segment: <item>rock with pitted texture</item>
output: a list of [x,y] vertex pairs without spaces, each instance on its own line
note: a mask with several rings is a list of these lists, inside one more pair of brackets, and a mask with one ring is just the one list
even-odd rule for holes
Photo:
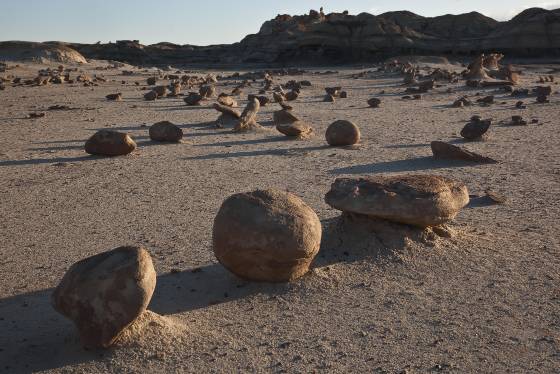
[[82,343],[86,347],[90,348],[107,347],[111,346],[123,331],[137,319],[146,309],[149,303],[156,285],[156,275],[151,258],[147,250],[141,247],[120,247],[113,250],[93,256],[78,262],[70,268],[52,294],[52,305],[60,313],[72,320],[79,331]]
[[344,146],[356,144],[360,141],[361,136],[359,128],[353,123],[349,121],[345,120],[337,120],[330,125],[327,129],[325,135],[327,143],[332,146]]
[[291,281],[302,276],[307,272],[312,261],[320,247],[322,229],[320,221],[315,212],[304,203],[299,197],[287,192],[269,189],[237,194],[230,197],[224,201],[214,221],[213,232],[213,245],[214,253],[219,262],[239,277],[254,281],[277,282]]
[[172,123],[168,121],[162,121],[156,123],[149,128],[149,135],[151,140],[161,142],[179,142],[183,136],[183,132],[181,128]]
[[85,150],[88,154],[110,156],[127,155],[136,149],[136,143],[127,134],[111,130],[100,130],[88,139],[85,144]]
[[463,183],[439,176],[433,175],[407,175],[403,176],[381,176],[362,178],[339,178],[332,185],[330,190],[325,197],[325,202],[332,207],[344,212],[355,213],[400,223],[423,227],[440,225],[454,219],[461,209],[469,203],[469,196],[467,188]]

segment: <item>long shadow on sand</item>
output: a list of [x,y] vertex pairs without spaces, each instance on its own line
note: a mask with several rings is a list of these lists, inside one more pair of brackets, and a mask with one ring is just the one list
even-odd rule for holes
[[217,159],[224,158],[247,157],[254,157],[267,155],[282,156],[295,156],[309,152],[314,151],[324,150],[329,148],[329,146],[316,146],[312,147],[292,148],[272,149],[249,151],[245,151],[222,153],[218,153],[188,157],[184,160],[200,160]]
[[330,170],[329,173],[337,175],[346,174],[372,174],[390,172],[402,172],[449,168],[471,166],[476,166],[481,164],[458,161],[453,161],[437,160],[430,156],[429,156],[410,159],[391,161],[360,165],[355,165],[347,167],[334,169]]
[[[13,372],[27,372],[58,369],[70,365],[90,362],[112,354],[112,350],[85,350],[80,347],[76,330],[71,322],[54,311],[50,303],[51,288],[0,299],[0,364],[0,371]],[[313,272],[293,283],[282,283],[276,284],[249,282],[236,277],[217,262],[204,267],[165,274],[158,276],[156,289],[149,309],[159,314],[166,315],[191,311],[260,294],[273,296],[291,293],[299,282],[313,281]],[[366,259],[379,262],[394,258],[395,251],[403,250],[406,232],[391,235],[391,243],[370,234],[371,228],[354,224],[348,225],[348,218],[338,217],[322,221],[323,229],[323,238],[320,251],[313,264],[313,268],[321,268],[338,263],[349,263]],[[33,364],[28,363],[28,357],[34,357]]]
[[56,163],[71,162],[92,161],[96,160],[100,160],[107,157],[87,155],[86,156],[72,157],[64,157],[46,158],[34,159],[12,160],[0,161],[0,167],[7,166],[32,165]]

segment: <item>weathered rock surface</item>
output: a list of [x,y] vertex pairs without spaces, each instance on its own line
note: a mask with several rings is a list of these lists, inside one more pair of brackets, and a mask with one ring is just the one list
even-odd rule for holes
[[479,119],[475,118],[465,125],[460,134],[464,138],[468,140],[478,140],[482,138],[486,133],[490,127],[492,122],[490,119],[484,120]]
[[273,190],[258,190],[253,192],[233,195],[224,201],[214,221],[213,232],[213,247],[217,260],[233,273],[243,278],[256,281],[279,282],[290,281],[300,277],[306,273],[320,246],[322,229],[321,224],[315,212],[298,197],[288,192]]
[[90,348],[108,347],[116,340],[126,327],[133,323],[146,309],[149,303],[156,285],[156,275],[151,258],[146,249],[139,247],[120,247],[113,250],[93,256],[78,262],[70,268],[52,294],[52,305],[59,312],[73,321],[78,328],[83,345]]
[[96,155],[115,156],[128,154],[136,149],[136,143],[127,134],[111,130],[100,130],[87,140],[85,144],[85,151],[89,154]]
[[165,142],[178,142],[182,139],[183,135],[182,129],[172,123],[168,121],[162,121],[157,123],[156,123],[149,128],[149,133],[150,139],[154,141]]
[[301,121],[294,121],[296,122],[277,124],[276,129],[281,133],[290,137],[307,138],[314,132],[311,126],[305,122]]
[[360,141],[361,135],[359,128],[353,123],[349,121],[343,120],[337,120],[330,125],[327,129],[325,135],[327,143],[332,146],[344,146],[356,144]]
[[390,221],[424,227],[439,225],[447,222],[453,219],[463,207],[469,203],[469,196],[467,188],[463,183],[439,176],[433,175],[407,175],[405,176],[382,176],[363,178],[339,178],[332,184],[331,189],[325,196],[326,203],[336,209],[346,212],[361,214]]

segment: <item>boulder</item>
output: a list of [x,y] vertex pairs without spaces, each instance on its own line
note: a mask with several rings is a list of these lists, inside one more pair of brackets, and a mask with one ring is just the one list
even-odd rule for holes
[[244,132],[256,129],[261,128],[256,119],[257,114],[260,109],[260,105],[259,101],[255,98],[251,101],[249,101],[246,107],[240,117],[238,122],[234,128],[234,132]]
[[312,261],[319,250],[321,239],[321,223],[315,212],[296,196],[287,192],[269,189],[237,194],[224,201],[214,221],[213,232],[213,245],[214,253],[219,262],[233,273],[242,278],[255,281],[276,282],[291,281],[302,276],[307,272]]
[[150,77],[148,78],[147,79],[147,85],[151,85],[151,86],[156,84],[157,82],[157,78],[155,77]]
[[181,128],[172,123],[168,121],[162,121],[156,123],[149,128],[149,135],[151,140],[161,142],[179,142],[183,136],[183,132]]
[[281,133],[289,137],[308,138],[313,132],[312,127],[308,124],[302,121],[296,121],[294,122],[278,124],[276,125],[276,129]]
[[113,250],[84,259],[71,266],[52,294],[52,306],[60,313],[72,320],[78,329],[83,345],[89,348],[108,347],[113,344],[120,334],[140,316],[146,309],[149,303],[156,285],[156,275],[150,255],[146,249],[139,247],[120,247]]
[[452,160],[466,161],[470,162],[485,163],[491,163],[489,164],[497,163],[497,161],[491,158],[483,156],[454,145],[445,142],[437,141],[432,141],[431,146],[432,152],[435,159]]
[[192,106],[200,105],[200,103],[203,99],[203,98],[199,93],[193,92],[191,92],[187,95],[189,96],[184,97],[184,101],[187,105]]
[[332,185],[330,190],[325,197],[326,203],[332,207],[344,212],[355,213],[400,223],[423,227],[440,225],[454,219],[461,209],[469,203],[469,196],[467,188],[463,183],[439,176],[433,175],[407,175],[403,176],[381,176],[362,178],[338,178]]
[[157,99],[158,98],[158,94],[154,91],[153,90],[148,92],[144,95],[144,99],[148,101],[153,101]]
[[300,120],[291,110],[287,110],[284,109],[276,111],[273,114],[273,121],[275,125],[286,124],[294,123],[295,122],[300,121]]
[[468,140],[479,140],[485,135],[489,128],[492,122],[490,119],[482,120],[477,118],[472,120],[464,126],[460,134],[464,138]]
[[381,102],[381,100],[377,98],[372,98],[367,101],[367,102],[370,107],[374,108],[378,108],[380,106]]
[[231,107],[237,107],[238,105],[236,101],[232,96],[226,95],[220,95],[217,100],[220,105]]
[[212,85],[202,85],[199,90],[199,94],[204,98],[209,98],[215,95],[216,90],[214,86]]
[[330,125],[327,129],[325,135],[327,143],[332,146],[344,146],[356,144],[360,141],[361,136],[359,128],[353,123],[349,121],[343,120],[337,120]]
[[136,149],[136,143],[127,134],[111,130],[99,130],[85,142],[85,151],[89,154],[96,155],[115,156],[128,154]]
[[152,91],[156,93],[159,99],[161,97],[166,97],[168,93],[168,89],[167,86],[156,86]]

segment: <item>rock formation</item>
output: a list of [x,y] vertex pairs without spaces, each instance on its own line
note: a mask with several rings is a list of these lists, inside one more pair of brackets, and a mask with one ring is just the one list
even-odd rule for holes
[[469,203],[469,196],[467,188],[463,183],[439,176],[431,175],[407,175],[405,176],[382,176],[363,178],[340,178],[335,181],[325,197],[326,203],[339,210],[421,227],[436,226],[447,222],[453,219],[463,207]]
[[56,310],[73,321],[78,329],[83,345],[90,348],[108,347],[116,340],[126,327],[133,323],[146,309],[149,303],[156,285],[156,275],[150,255],[143,247],[120,247],[113,250],[93,256],[78,262],[70,268],[52,294],[52,304]]
[[178,142],[182,139],[183,135],[182,129],[172,123],[168,121],[162,121],[157,123],[156,123],[149,128],[149,133],[150,139],[154,141],[165,142]]
[[136,149],[136,144],[127,134],[111,130],[100,130],[88,139],[85,144],[85,149],[86,153],[94,155],[115,156],[128,154]]
[[329,145],[334,146],[342,146],[353,145],[359,142],[361,137],[360,131],[358,127],[353,123],[349,121],[343,120],[337,120],[330,125],[327,129],[325,135],[326,140]]
[[311,262],[319,250],[321,239],[321,223],[315,212],[296,196],[288,192],[273,190],[259,190],[233,195],[224,201],[214,221],[213,232],[213,246],[215,255],[219,262],[236,275],[249,280],[272,282],[290,281],[300,277],[308,271]]

